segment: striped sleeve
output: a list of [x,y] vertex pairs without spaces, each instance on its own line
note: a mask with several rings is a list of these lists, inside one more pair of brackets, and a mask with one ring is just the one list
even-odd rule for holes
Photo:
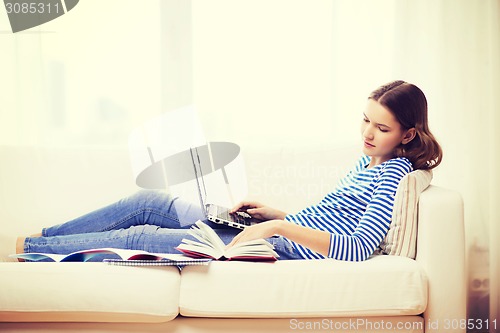
[[373,184],[373,193],[365,210],[353,232],[349,234],[331,233],[328,257],[339,260],[352,261],[359,261],[366,260],[375,250],[379,245],[387,233],[391,220],[395,194],[399,183],[404,176],[411,171],[411,164],[405,159],[394,159],[386,163]]

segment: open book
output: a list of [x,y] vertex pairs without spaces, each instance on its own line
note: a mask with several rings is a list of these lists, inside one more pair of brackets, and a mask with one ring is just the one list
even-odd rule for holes
[[26,253],[9,255],[10,257],[33,261],[47,260],[55,262],[85,262],[98,255],[111,255],[109,259],[105,258],[103,261],[111,264],[133,266],[148,266],[152,265],[159,266],[168,266],[173,265],[177,266],[194,265],[205,265],[209,263],[211,259],[194,259],[178,254],[172,254],[150,253],[146,251],[111,248],[101,248],[78,251],[66,255],[60,254],[36,253]]
[[226,249],[226,245],[211,227],[201,221],[197,221],[193,227],[187,232],[197,240],[183,239],[181,243],[177,248],[181,252],[190,257],[197,258],[209,258],[217,260],[238,260],[261,261],[275,261],[279,255],[275,252],[273,247],[270,243],[263,239],[259,239],[241,243]]

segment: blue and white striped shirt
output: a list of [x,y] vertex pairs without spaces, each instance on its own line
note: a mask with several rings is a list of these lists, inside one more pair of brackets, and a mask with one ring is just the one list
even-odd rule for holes
[[[351,171],[344,178],[340,180],[335,190],[324,197],[318,204],[308,207],[297,213],[286,215],[285,220],[304,226],[331,233],[328,257],[340,260],[351,261],[361,261],[366,259],[375,251],[387,233],[391,220],[395,194],[399,183],[404,176],[413,170],[411,163],[407,158],[395,158],[368,169],[371,158],[367,156],[362,156]],[[326,257],[295,242],[291,242],[304,259],[321,259]]]

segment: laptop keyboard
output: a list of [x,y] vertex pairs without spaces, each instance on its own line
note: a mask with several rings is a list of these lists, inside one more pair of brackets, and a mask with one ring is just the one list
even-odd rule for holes
[[251,216],[244,212],[239,212],[231,214],[227,208],[219,206],[213,205],[210,206],[214,208],[215,208],[215,214],[219,219],[231,221],[244,225],[248,226],[252,224],[250,220]]

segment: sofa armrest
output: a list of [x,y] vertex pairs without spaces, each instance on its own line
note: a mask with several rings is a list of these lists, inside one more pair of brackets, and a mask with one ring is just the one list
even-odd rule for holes
[[424,315],[426,325],[425,332],[465,332],[466,318],[466,285],[464,224],[463,201],[461,196],[458,192],[431,185],[421,194],[419,202],[418,222],[417,254],[416,259],[422,266],[426,272],[429,280],[429,290],[428,305]]

